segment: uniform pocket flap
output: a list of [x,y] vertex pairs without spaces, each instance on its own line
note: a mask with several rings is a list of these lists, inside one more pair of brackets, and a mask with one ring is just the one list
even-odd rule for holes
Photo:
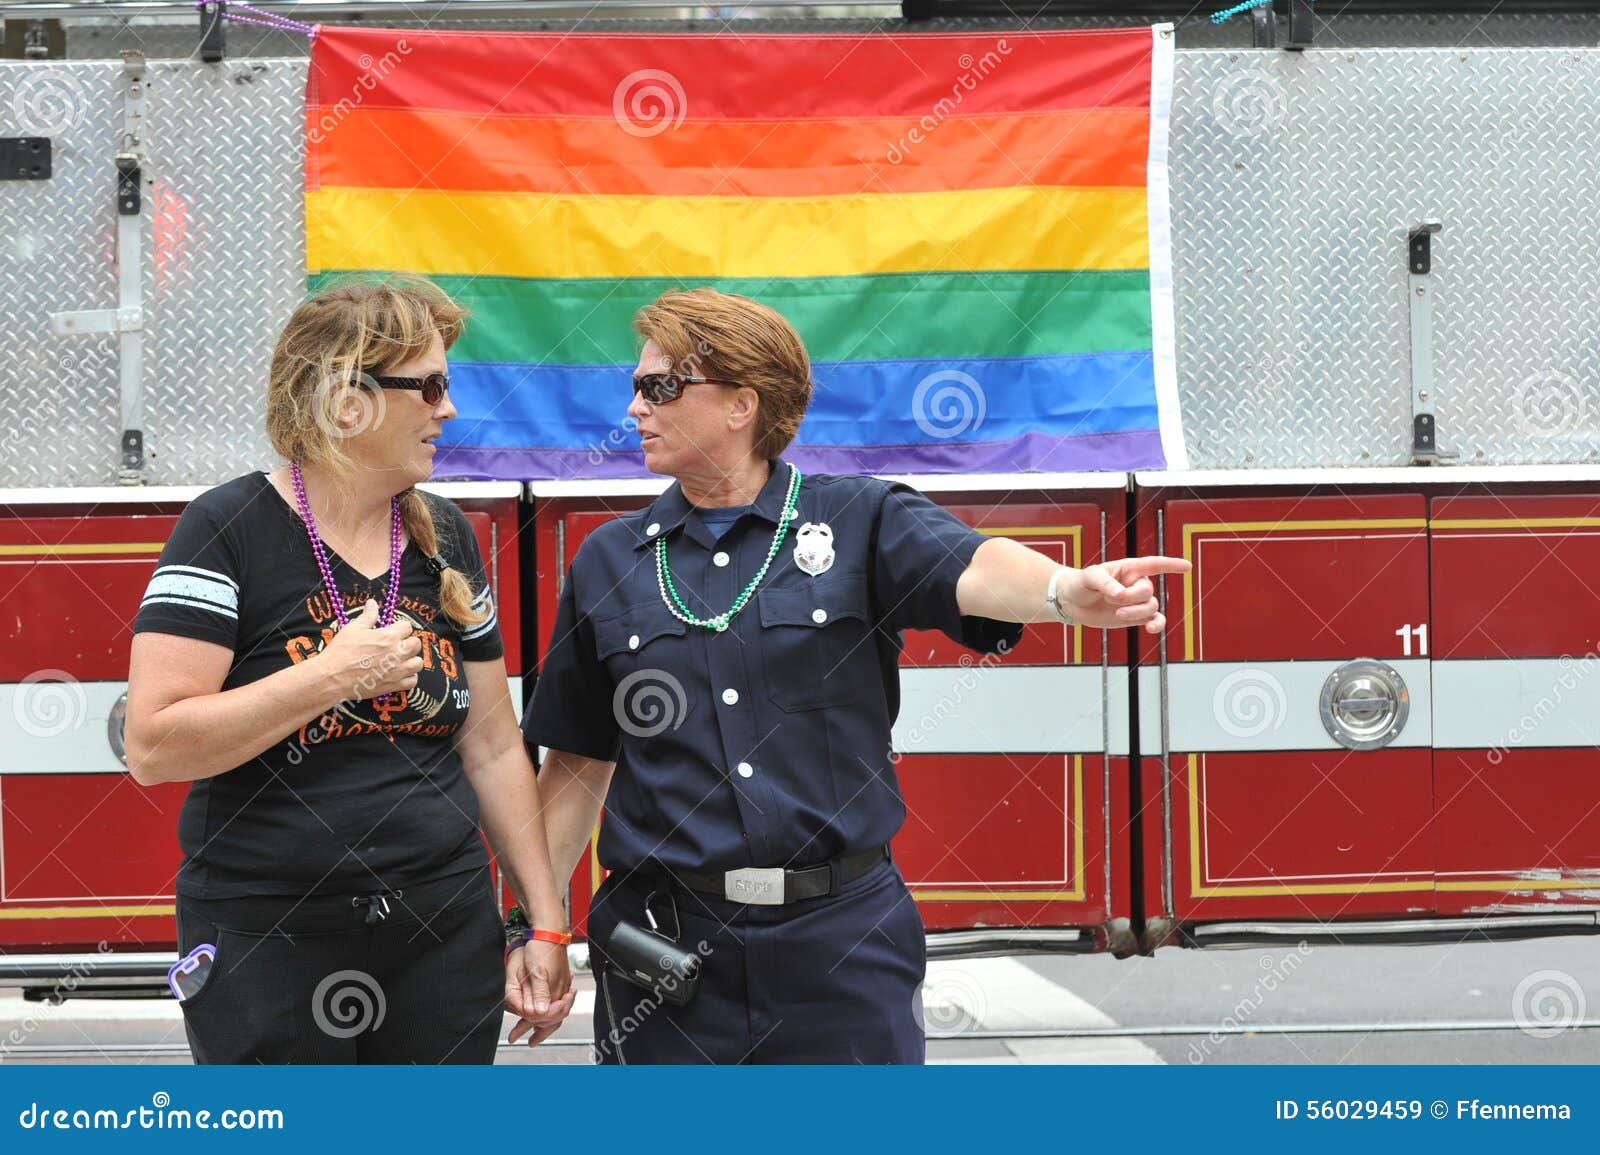
[[864,622],[868,621],[864,574],[844,574],[827,579],[812,579],[801,585],[768,588],[757,593],[762,626],[823,626],[843,618],[851,618]]
[[603,660],[617,653],[642,651],[659,638],[670,636],[683,636],[687,630],[687,625],[669,614],[660,602],[630,608],[619,615],[593,621],[596,638],[597,656]]

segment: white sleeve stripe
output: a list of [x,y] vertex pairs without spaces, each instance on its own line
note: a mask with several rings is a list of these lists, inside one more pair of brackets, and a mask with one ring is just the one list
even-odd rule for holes
[[497,627],[497,615],[492,614],[484,622],[470,630],[463,633],[462,640],[473,640],[490,632]]
[[212,578],[195,576],[188,573],[174,573],[167,567],[153,575],[146,592],[146,598],[161,595],[192,599],[213,604],[231,610],[236,610],[238,606],[238,594],[237,589]]
[[236,581],[225,574],[196,567],[183,565],[168,565],[157,568],[154,574],[158,576],[167,573],[182,573],[194,575],[222,583],[237,591],[239,587]]
[[203,609],[230,619],[237,620],[237,614],[232,610],[221,607],[212,603],[195,601],[177,597],[147,596],[141,603],[141,608],[147,605],[158,604],[170,604],[183,606],[192,609]]

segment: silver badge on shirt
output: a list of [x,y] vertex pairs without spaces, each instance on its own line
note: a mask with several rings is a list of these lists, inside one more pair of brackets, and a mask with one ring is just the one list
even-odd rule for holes
[[797,567],[810,576],[818,576],[831,568],[835,560],[832,529],[825,523],[813,523],[807,522],[797,530],[794,557]]

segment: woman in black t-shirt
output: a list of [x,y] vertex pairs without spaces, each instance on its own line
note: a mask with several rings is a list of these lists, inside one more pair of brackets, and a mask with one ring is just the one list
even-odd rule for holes
[[[467,312],[422,279],[392,278],[328,289],[296,309],[274,348],[267,394],[267,430],[286,467],[246,474],[199,496],[184,512],[162,554],[134,623],[126,729],[128,767],[139,783],[192,782],[178,825],[184,858],[176,882],[180,962],[173,979],[197,1062],[492,1062],[505,1006],[526,1019],[537,1043],[556,1028],[572,1007],[565,915],[548,859],[538,790],[510,698],[496,616],[476,538],[454,505],[413,488],[432,474],[433,442],[455,411],[449,399],[446,353],[461,333]],[[504,876],[532,923],[502,962],[505,937],[490,883],[480,820]]]

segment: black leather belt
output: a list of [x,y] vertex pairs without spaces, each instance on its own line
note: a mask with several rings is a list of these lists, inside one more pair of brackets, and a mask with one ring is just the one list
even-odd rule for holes
[[840,857],[819,865],[799,869],[771,868],[745,868],[723,872],[671,871],[671,878],[692,891],[732,901],[755,905],[780,905],[837,893],[835,881],[841,886],[865,875],[888,857],[888,847],[880,846],[869,851]]

